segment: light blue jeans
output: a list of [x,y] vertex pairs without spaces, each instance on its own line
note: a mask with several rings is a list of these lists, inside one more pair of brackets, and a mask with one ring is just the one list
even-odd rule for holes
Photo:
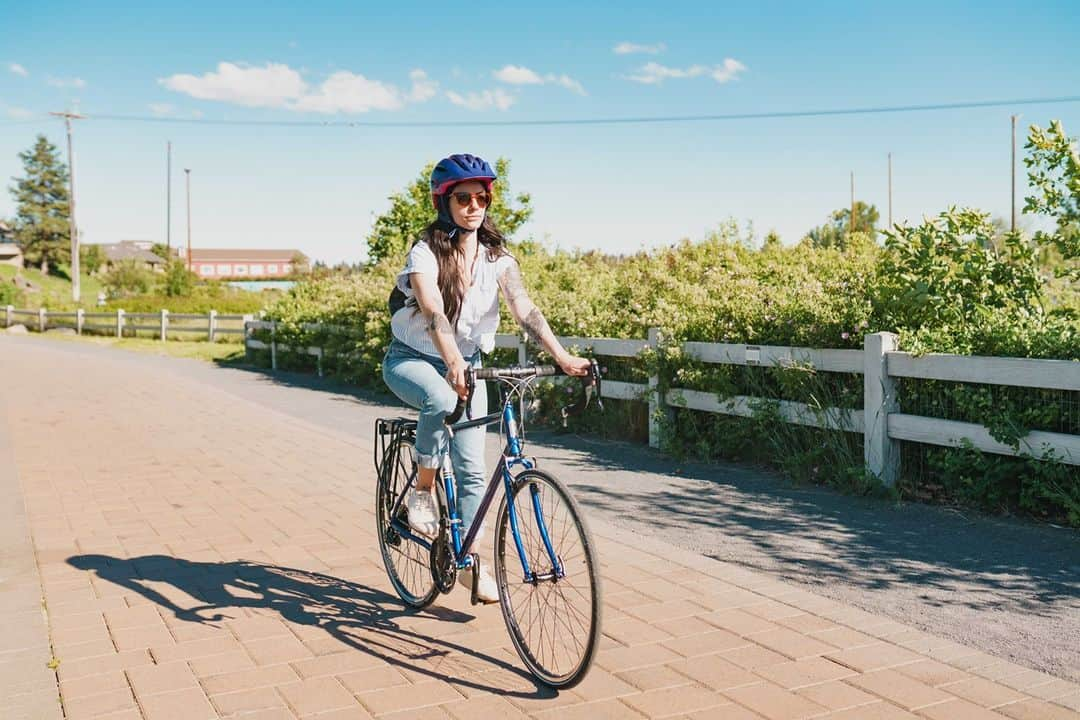
[[[383,360],[382,369],[384,381],[401,400],[419,411],[415,443],[418,464],[427,468],[438,467],[448,445],[456,482],[457,506],[464,534],[472,523],[486,487],[485,448],[486,426],[455,432],[452,444],[444,425],[444,417],[455,409],[458,396],[445,379],[448,370],[442,359],[424,354],[395,339],[391,344]],[[472,417],[480,417],[488,412],[486,382],[477,382],[472,403]],[[474,367],[480,367],[480,352],[466,360]]]

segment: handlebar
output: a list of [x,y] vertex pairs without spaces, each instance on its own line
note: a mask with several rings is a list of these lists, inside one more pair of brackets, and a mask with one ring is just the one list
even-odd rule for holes
[[[445,417],[444,421],[447,426],[455,425],[469,409],[468,416],[471,420],[471,403],[477,380],[482,381],[500,379],[525,379],[536,377],[566,375],[560,368],[546,365],[504,368],[467,368],[465,374],[467,398],[459,398],[454,411]],[[590,363],[589,374],[580,377],[583,389],[583,397],[578,402],[563,408],[561,412],[564,426],[568,417],[579,414],[584,411],[594,397],[601,410],[603,406],[600,392],[602,369],[594,358]]]

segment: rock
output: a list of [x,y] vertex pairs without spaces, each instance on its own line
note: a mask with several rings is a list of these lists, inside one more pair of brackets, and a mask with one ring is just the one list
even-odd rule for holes
[[28,331],[25,325],[20,324],[16,324],[7,328],[7,333],[11,334],[22,335],[28,334]]
[[46,330],[46,333],[50,334],[67,335],[77,335],[75,328],[65,327],[54,327]]

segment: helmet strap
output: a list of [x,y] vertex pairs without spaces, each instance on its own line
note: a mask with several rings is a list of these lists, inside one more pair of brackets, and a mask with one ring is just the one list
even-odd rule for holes
[[449,194],[436,196],[436,205],[438,216],[436,223],[436,227],[444,232],[452,239],[460,232],[464,235],[469,231],[461,227],[454,222],[449,206],[450,198]]

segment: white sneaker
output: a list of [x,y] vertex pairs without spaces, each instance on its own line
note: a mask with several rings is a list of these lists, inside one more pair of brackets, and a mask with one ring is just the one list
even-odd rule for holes
[[409,524],[412,529],[432,538],[438,530],[438,512],[434,495],[429,491],[418,490],[415,486],[407,493],[406,502]]
[[[487,570],[485,566],[481,565],[479,572],[479,580],[477,590],[477,600],[485,604],[495,603],[499,601],[499,597],[497,584],[495,580]],[[469,567],[460,571],[458,577],[458,583],[462,585],[467,591],[471,592],[473,568]]]

